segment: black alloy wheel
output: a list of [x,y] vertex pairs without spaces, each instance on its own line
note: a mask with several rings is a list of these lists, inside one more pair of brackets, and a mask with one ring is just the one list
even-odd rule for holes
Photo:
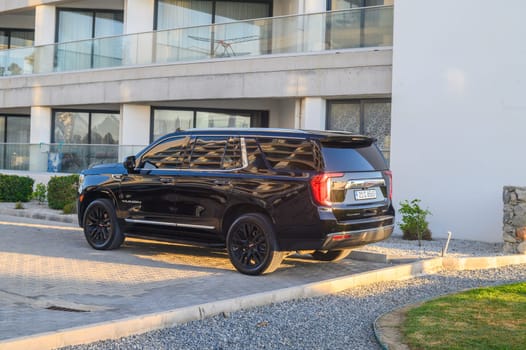
[[124,240],[124,236],[121,229],[118,221],[116,217],[112,202],[107,199],[97,199],[88,206],[84,215],[83,223],[84,233],[87,241],[94,249],[103,250],[116,249],[121,245]]
[[351,253],[352,249],[343,249],[341,250],[316,251],[311,254],[311,255],[315,260],[322,261],[327,261],[334,262],[339,261],[345,258]]
[[277,251],[277,247],[273,225],[265,215],[257,213],[252,213],[243,215],[233,222],[229,230],[227,236],[227,248],[230,259],[235,268],[241,273],[251,275],[258,275],[272,272],[279,267],[284,257],[286,252]]

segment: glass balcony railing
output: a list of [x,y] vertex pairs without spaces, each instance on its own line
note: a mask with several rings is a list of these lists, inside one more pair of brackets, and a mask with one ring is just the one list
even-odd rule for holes
[[319,52],[327,50],[337,50],[354,48],[392,46],[393,36],[393,6],[377,6],[311,14],[277,17],[211,25],[166,30],[31,47],[0,51],[0,76],[7,76],[72,71],[91,69],[207,60],[219,58]]
[[146,146],[139,145],[112,145],[74,144],[40,144],[0,143],[0,169],[7,170],[29,170],[37,172],[54,172],[77,173],[82,170],[98,164],[121,162],[126,156],[136,154]]

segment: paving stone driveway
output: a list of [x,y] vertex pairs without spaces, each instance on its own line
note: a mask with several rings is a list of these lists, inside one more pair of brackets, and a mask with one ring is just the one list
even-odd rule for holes
[[255,277],[238,274],[231,265],[225,251],[133,239],[128,239],[121,249],[113,251],[95,251],[88,246],[79,228],[72,226],[28,219],[18,219],[0,215],[0,340],[146,314],[288,287],[385,267],[385,264],[348,260],[338,263],[320,263],[299,257],[286,259],[279,270],[270,275]]

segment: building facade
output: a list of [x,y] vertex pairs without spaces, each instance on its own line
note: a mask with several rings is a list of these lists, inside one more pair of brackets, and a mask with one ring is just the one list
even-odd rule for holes
[[[93,164],[117,161],[143,147],[162,134],[192,127],[274,127],[345,130],[374,136],[394,171],[395,201],[418,198],[432,211],[431,226],[436,237],[452,230],[457,237],[490,241],[500,241],[502,202],[499,194],[505,184],[520,185],[521,178],[512,176],[511,151],[501,160],[496,154],[509,143],[506,137],[490,146],[489,132],[502,127],[500,122],[491,123],[488,111],[505,122],[514,138],[509,145],[519,145],[515,134],[526,127],[522,102],[515,89],[524,88],[526,54],[519,44],[526,27],[514,17],[516,12],[481,5],[473,0],[440,2],[407,0],[132,0],[7,0],[0,2],[0,169],[31,172],[76,172]],[[486,84],[486,77],[497,83],[503,74],[507,80],[501,84]],[[512,0],[510,6],[524,10],[521,0]],[[515,56],[503,58],[501,54],[511,49]],[[509,22],[493,14],[512,18]],[[512,94],[504,97],[499,89]],[[497,20],[491,27],[484,24]]]

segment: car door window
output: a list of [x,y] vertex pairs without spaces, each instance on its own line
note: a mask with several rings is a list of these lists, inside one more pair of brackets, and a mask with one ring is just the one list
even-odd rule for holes
[[187,167],[187,149],[189,137],[174,137],[176,138],[171,138],[153,147],[142,156],[140,167],[144,169],[181,169]]
[[191,149],[189,160],[189,169],[196,169],[219,170],[228,170],[240,168],[242,167],[242,154],[240,140],[238,137],[226,137],[204,136],[196,136],[190,143],[189,149]]

